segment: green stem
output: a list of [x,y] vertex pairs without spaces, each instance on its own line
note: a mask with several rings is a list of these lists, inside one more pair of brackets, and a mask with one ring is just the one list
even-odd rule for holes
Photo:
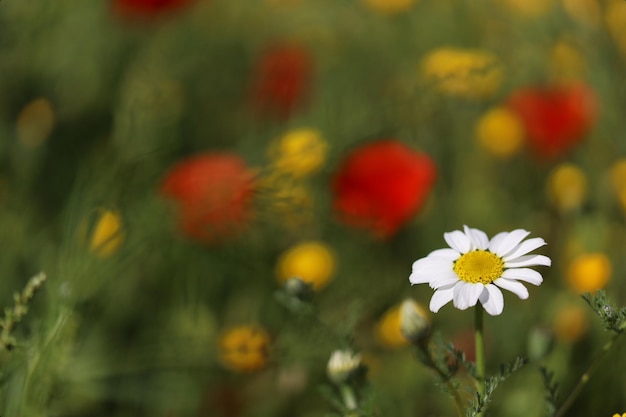
[[455,402],[457,413],[459,417],[463,417],[464,413],[464,408],[463,401],[458,391],[451,381],[451,377],[438,366],[435,361],[432,357],[429,349],[428,348],[427,344],[421,344],[417,347],[423,352],[426,362],[424,364],[435,371],[446,385],[447,388],[453,397]]
[[601,352],[593,361],[584,373],[582,374],[573,390],[570,393],[564,402],[555,413],[553,417],[562,417],[566,413],[589,380],[593,372],[596,370],[600,363],[606,356],[615,344],[616,341],[622,333],[616,333],[609,342],[605,344]]
[[[475,347],[476,365],[477,387],[477,391],[481,398],[484,398],[485,392],[485,357],[483,323],[483,307],[478,303],[475,308]],[[482,416],[482,413],[478,413],[478,417]]]
[[340,390],[341,394],[345,407],[349,410],[356,410],[358,406],[357,400],[353,390],[348,384],[344,383],[340,385]]

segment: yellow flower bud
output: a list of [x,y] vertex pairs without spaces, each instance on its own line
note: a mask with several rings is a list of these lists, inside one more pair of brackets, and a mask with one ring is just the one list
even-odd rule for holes
[[279,172],[300,178],[307,176],[315,172],[321,168],[326,160],[327,148],[327,144],[322,137],[320,132],[316,130],[307,128],[290,130],[276,142],[270,150],[270,156],[274,163],[274,169]]
[[555,337],[559,340],[567,342],[574,342],[580,339],[587,332],[588,328],[587,310],[577,305],[570,305],[559,310],[556,315],[553,321],[553,326]]
[[421,62],[421,73],[427,82],[433,83],[436,88],[443,93],[468,98],[483,98],[493,95],[499,88],[502,82],[502,65],[495,55],[487,51],[455,48],[450,47],[437,49],[428,54]]
[[406,346],[410,344],[409,340],[404,336],[401,330],[401,305],[396,305],[387,311],[382,317],[376,325],[375,332],[376,337],[382,345],[393,348]]
[[232,370],[242,372],[252,372],[262,369],[267,363],[269,352],[270,338],[266,331],[259,327],[243,325],[226,330],[220,337],[219,342],[220,359],[224,365]]
[[574,291],[580,294],[587,292],[594,292],[605,287],[611,278],[612,270],[612,266],[610,261],[606,255],[602,253],[585,253],[576,257],[569,265],[566,276],[567,282]]
[[336,267],[336,263],[334,254],[327,246],[320,242],[313,241],[301,243],[284,252],[280,257],[277,263],[276,274],[279,282],[284,283],[291,278],[298,278],[302,281],[313,286],[313,289],[318,290],[327,285],[334,275]]
[[483,115],[479,120],[476,127],[476,137],[479,143],[486,151],[495,156],[501,158],[508,158],[518,153],[522,148],[524,144],[524,129],[522,123],[514,113],[503,107],[498,107],[492,109]]
[[583,171],[574,164],[564,163],[552,170],[548,177],[547,186],[549,197],[556,208],[562,211],[566,211],[578,208],[585,201],[587,194],[587,180]]
[[363,0],[366,5],[371,9],[378,12],[385,14],[394,14],[403,12],[409,10],[416,2],[416,0]]
[[125,236],[122,227],[121,217],[119,212],[111,210],[100,210],[91,234],[89,242],[89,249],[98,256],[104,258],[108,257],[115,253],[123,243]]

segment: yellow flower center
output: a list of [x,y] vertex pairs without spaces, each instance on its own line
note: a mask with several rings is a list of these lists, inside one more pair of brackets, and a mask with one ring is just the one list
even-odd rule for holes
[[485,250],[476,250],[462,255],[454,264],[453,270],[461,280],[471,283],[476,283],[489,284],[503,275],[504,263],[502,259],[493,253]]

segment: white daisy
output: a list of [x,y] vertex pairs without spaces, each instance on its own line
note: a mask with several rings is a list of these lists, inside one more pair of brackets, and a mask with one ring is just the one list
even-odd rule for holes
[[550,266],[552,261],[545,255],[527,254],[547,243],[541,238],[524,239],[531,233],[522,229],[499,233],[490,240],[484,232],[464,226],[464,232],[458,230],[444,234],[444,238],[450,247],[433,251],[427,257],[414,261],[409,279],[412,284],[428,283],[430,287],[436,290],[430,302],[430,310],[436,313],[443,306],[452,300],[456,308],[463,310],[475,305],[479,301],[489,315],[499,315],[503,311],[504,301],[500,288],[513,292],[521,299],[528,299],[528,291],[521,281],[540,286],[543,280],[541,273],[526,267],[543,265]]

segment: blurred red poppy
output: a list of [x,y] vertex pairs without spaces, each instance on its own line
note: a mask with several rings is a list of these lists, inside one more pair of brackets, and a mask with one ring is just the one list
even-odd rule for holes
[[207,243],[217,242],[237,234],[243,230],[253,216],[252,203],[254,191],[254,173],[239,156],[226,153],[204,153],[182,160],[170,169],[161,184],[161,191],[163,195],[178,202],[179,225],[183,233],[193,239]]
[[581,141],[594,125],[597,118],[598,104],[594,91],[588,86],[582,83],[567,85],[555,86],[544,88],[527,88],[516,91],[508,100],[508,105],[520,118],[524,126],[529,145],[534,154],[545,159],[549,159],[563,155],[572,149]]
[[380,238],[389,238],[420,209],[433,187],[436,177],[436,166],[429,156],[415,151],[394,139],[388,139],[369,143],[355,150],[344,160],[333,178],[334,206],[341,220],[352,226],[368,229]]
[[121,16],[132,18],[148,18],[159,15],[170,13],[178,10],[190,4],[193,0],[113,0],[112,6],[115,13]]
[[265,52],[256,63],[253,69],[253,83],[252,87],[253,103],[262,114],[283,118],[289,117],[308,100],[310,93],[313,65],[312,59],[307,50],[298,45],[289,44],[275,46]]

